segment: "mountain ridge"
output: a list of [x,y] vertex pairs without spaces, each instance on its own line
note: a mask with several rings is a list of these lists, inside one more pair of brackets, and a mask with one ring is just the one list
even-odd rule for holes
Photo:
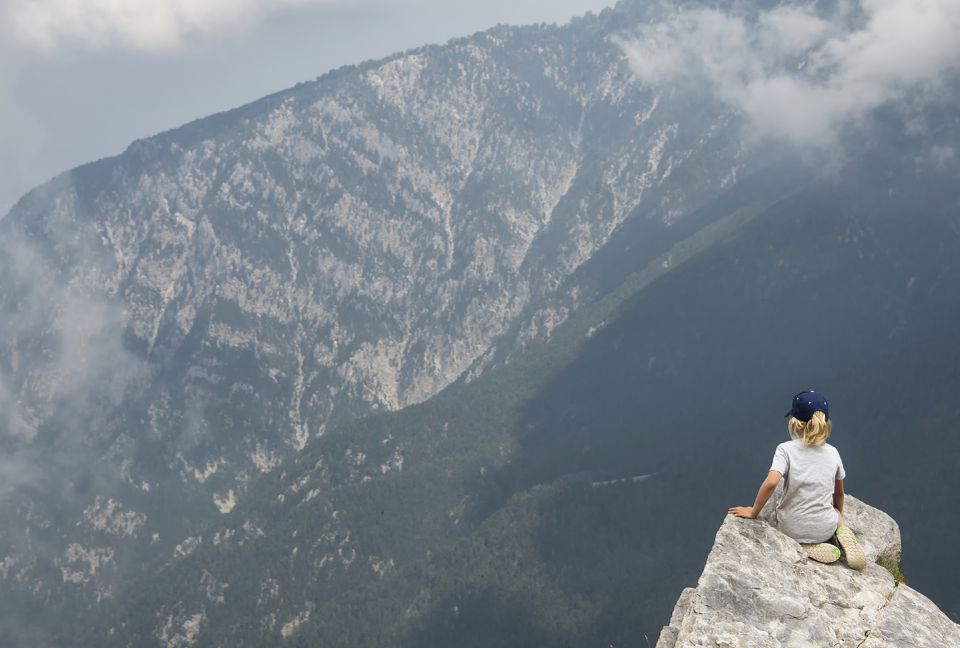
[[[241,501],[251,480],[298,454],[309,440],[358,416],[422,401],[472,368],[526,308],[537,325],[519,328],[516,345],[548,334],[578,304],[575,295],[561,308],[538,311],[537,306],[632,217],[649,232],[665,231],[686,209],[708,201],[741,158],[733,136],[711,127],[719,116],[700,108],[678,132],[664,98],[631,83],[626,63],[604,34],[623,15],[608,13],[563,27],[506,28],[340,70],[308,83],[132,144],[122,155],[87,164],[26,195],[2,221],[3,346],[0,350],[0,399],[7,407],[5,432],[17,478],[2,483],[14,524],[0,539],[0,549],[36,595],[98,599],[111,594],[120,569],[157,550],[172,551]],[[717,142],[723,153],[703,162],[689,151]],[[671,189],[684,175],[703,178],[694,191]]]
[[[782,395],[816,383],[837,403],[837,440],[858,491],[898,516],[916,553],[905,558],[909,573],[947,609],[959,604],[939,536],[952,537],[960,525],[950,511],[954,373],[957,265],[957,159],[933,157],[930,146],[959,141],[953,103],[879,112],[870,131],[845,138],[843,163],[814,168],[773,147],[747,152],[736,117],[711,98],[638,85],[608,35],[645,18],[640,2],[611,11],[561,28],[507,28],[355,67],[247,105],[230,122],[217,116],[130,146],[125,157],[95,162],[24,199],[2,223],[0,266],[0,441],[8,453],[0,479],[6,525],[0,532],[0,639],[14,645],[69,644],[82,618],[90,645],[216,645],[234,636],[238,645],[491,645],[624,643],[662,627],[676,592],[696,577],[688,556],[707,556],[714,512],[724,510],[733,494],[756,486],[744,466],[763,466]],[[934,521],[917,515],[917,497],[946,511]],[[918,412],[877,406],[907,392]],[[794,351],[797,338],[825,351],[820,355]],[[49,601],[58,601],[58,625],[51,627]],[[723,397],[732,392],[745,404],[731,409]],[[923,475],[945,475],[939,491]]]

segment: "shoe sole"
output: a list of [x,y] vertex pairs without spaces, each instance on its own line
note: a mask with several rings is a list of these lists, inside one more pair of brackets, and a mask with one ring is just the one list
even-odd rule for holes
[[828,564],[836,562],[841,557],[841,552],[839,548],[834,545],[827,543],[818,543],[816,544],[805,544],[801,545],[809,557],[814,560],[821,563]]
[[859,544],[855,535],[848,527],[841,527],[836,531],[837,539],[845,555],[848,566],[857,570],[861,570],[865,568],[867,564],[867,556]]

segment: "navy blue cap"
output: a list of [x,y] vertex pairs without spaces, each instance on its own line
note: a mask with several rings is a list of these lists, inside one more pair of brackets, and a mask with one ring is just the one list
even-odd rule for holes
[[829,411],[827,399],[821,394],[811,390],[798,393],[793,397],[791,410],[784,417],[792,416],[801,421],[806,422],[810,420],[816,411],[822,411],[825,415],[826,419],[829,420]]

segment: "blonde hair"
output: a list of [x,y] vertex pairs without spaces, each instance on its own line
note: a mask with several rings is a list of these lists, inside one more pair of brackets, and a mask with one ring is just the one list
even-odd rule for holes
[[788,419],[788,427],[789,433],[792,439],[800,439],[804,446],[816,446],[823,445],[831,434],[832,428],[832,422],[828,421],[825,414],[820,411],[815,411],[809,422],[804,422],[792,416]]

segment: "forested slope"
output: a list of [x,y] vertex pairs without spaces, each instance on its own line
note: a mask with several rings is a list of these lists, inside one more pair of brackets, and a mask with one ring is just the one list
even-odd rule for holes
[[[547,344],[535,345],[472,383],[454,385],[423,405],[335,431],[257,487],[257,497],[238,507],[230,526],[206,532],[193,555],[165,566],[121,619],[142,638],[156,632],[155,619],[171,619],[171,628],[200,618],[199,646],[225,638],[246,645],[268,645],[284,635],[295,645],[436,645],[625,643],[658,633],[680,588],[695,579],[726,506],[751,500],[776,444],[784,438],[783,412],[792,392],[813,385],[832,396],[836,443],[847,464],[850,486],[897,515],[912,546],[903,563],[912,583],[952,613],[957,605],[944,537],[955,537],[960,521],[947,507],[959,447],[950,431],[958,418],[948,395],[959,386],[954,327],[960,302],[951,292],[959,272],[957,198],[949,175],[873,163],[870,150],[839,179],[793,175],[801,184],[774,196],[758,194],[748,181],[712,206],[714,223],[635,271],[561,327]],[[402,447],[403,470],[383,475],[397,448]],[[611,248],[607,270],[630,262]],[[223,602],[209,598],[209,582],[222,583]],[[363,464],[350,471],[337,458],[362,456]],[[919,503],[939,510],[935,520],[922,513]],[[601,280],[587,268],[580,281]],[[774,171],[759,186],[773,187]]]

